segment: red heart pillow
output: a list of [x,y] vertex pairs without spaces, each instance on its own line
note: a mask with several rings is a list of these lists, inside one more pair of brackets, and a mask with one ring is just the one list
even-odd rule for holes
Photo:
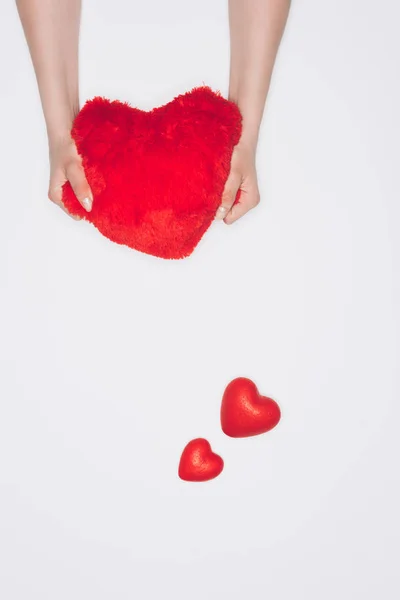
[[72,214],[80,216],[93,223],[103,235],[115,242],[158,257],[176,259],[190,255],[214,219],[229,172],[232,152],[241,135],[241,117],[238,107],[207,87],[201,87],[179,96],[164,106],[146,112],[120,102],[97,97],[87,102],[75,119],[72,134],[83,161],[83,166],[94,196],[92,212],[86,212],[78,202],[68,181],[63,187],[63,200],[66,207]]

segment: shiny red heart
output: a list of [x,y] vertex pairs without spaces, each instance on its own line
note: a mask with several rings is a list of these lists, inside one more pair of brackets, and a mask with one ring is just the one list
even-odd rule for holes
[[224,391],[221,407],[221,425],[224,432],[228,436],[236,438],[253,436],[267,432],[277,425],[281,416],[280,408],[274,400],[260,395],[256,386],[250,379],[240,377],[230,382]]
[[222,458],[216,454],[212,452],[211,447],[208,441],[202,438],[198,438],[189,442],[184,449],[181,456],[178,472],[179,476],[182,480],[194,482],[201,482],[210,480],[217,477],[222,472],[224,465]]
[[167,104],[147,112],[132,107],[125,103],[98,97],[86,103],[74,121],[72,133],[94,196],[93,209],[88,213],[79,203],[68,181],[63,187],[63,202],[69,212],[90,221],[101,233],[113,241],[162,258],[182,258],[190,255],[214,219],[230,169],[232,152],[241,135],[241,116],[237,105],[205,86],[179,96]]

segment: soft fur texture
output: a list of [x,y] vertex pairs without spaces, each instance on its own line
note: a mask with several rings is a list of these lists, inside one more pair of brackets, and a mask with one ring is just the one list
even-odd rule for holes
[[94,224],[101,233],[113,241],[162,258],[177,259],[190,255],[214,219],[229,172],[232,152],[241,135],[241,117],[238,107],[207,87],[200,87],[176,98],[164,106],[145,112],[121,102],[97,97],[87,102],[75,119],[72,131],[94,198],[92,211],[88,213],[79,204],[68,182],[64,185],[63,200],[66,207],[72,214],[81,216]]

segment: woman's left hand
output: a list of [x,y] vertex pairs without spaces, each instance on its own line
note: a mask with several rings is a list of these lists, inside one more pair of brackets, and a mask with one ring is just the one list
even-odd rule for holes
[[[258,186],[256,167],[256,147],[252,144],[248,145],[240,141],[234,149],[232,156],[230,173],[226,182],[222,198],[221,204],[216,213],[216,219],[223,220],[227,224],[231,224],[258,205],[260,201],[260,196]],[[239,201],[235,204],[236,195],[240,189],[240,196]]]

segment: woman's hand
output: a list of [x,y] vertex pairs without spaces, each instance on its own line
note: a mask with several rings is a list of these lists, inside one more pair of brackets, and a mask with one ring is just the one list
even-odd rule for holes
[[[241,217],[250,210],[258,205],[260,201],[255,160],[256,156],[256,144],[246,144],[240,141],[234,149],[232,156],[230,173],[226,182],[221,203],[215,218],[222,220],[227,224],[231,224]],[[235,204],[236,195],[240,189],[240,197],[237,203]]]
[[17,5],[35,70],[44,114],[49,142],[50,166],[50,182],[48,195],[51,200],[67,212],[62,202],[62,186],[68,180],[79,201],[87,211],[91,210],[93,197],[85,176],[81,161],[74,142],[71,137],[70,130],[74,119],[79,110],[78,50],[81,6],[81,0],[17,0]]
[[[237,104],[242,116],[242,136],[232,155],[231,170],[223,194],[222,202],[215,217],[224,220],[226,224],[231,224],[259,203],[259,195],[255,162],[257,143],[267,95],[275,61],[290,7],[290,0],[229,0],[230,48],[231,52],[230,61],[229,99]],[[238,202],[234,204],[238,189],[241,193]]]
[[92,192],[86,178],[80,157],[78,153],[73,139],[68,135],[56,142],[50,143],[50,180],[48,196],[50,200],[59,206],[74,219],[79,220],[81,219],[72,215],[66,210],[62,201],[62,186],[68,180],[78,200],[85,210],[89,212],[91,211],[93,200]]

